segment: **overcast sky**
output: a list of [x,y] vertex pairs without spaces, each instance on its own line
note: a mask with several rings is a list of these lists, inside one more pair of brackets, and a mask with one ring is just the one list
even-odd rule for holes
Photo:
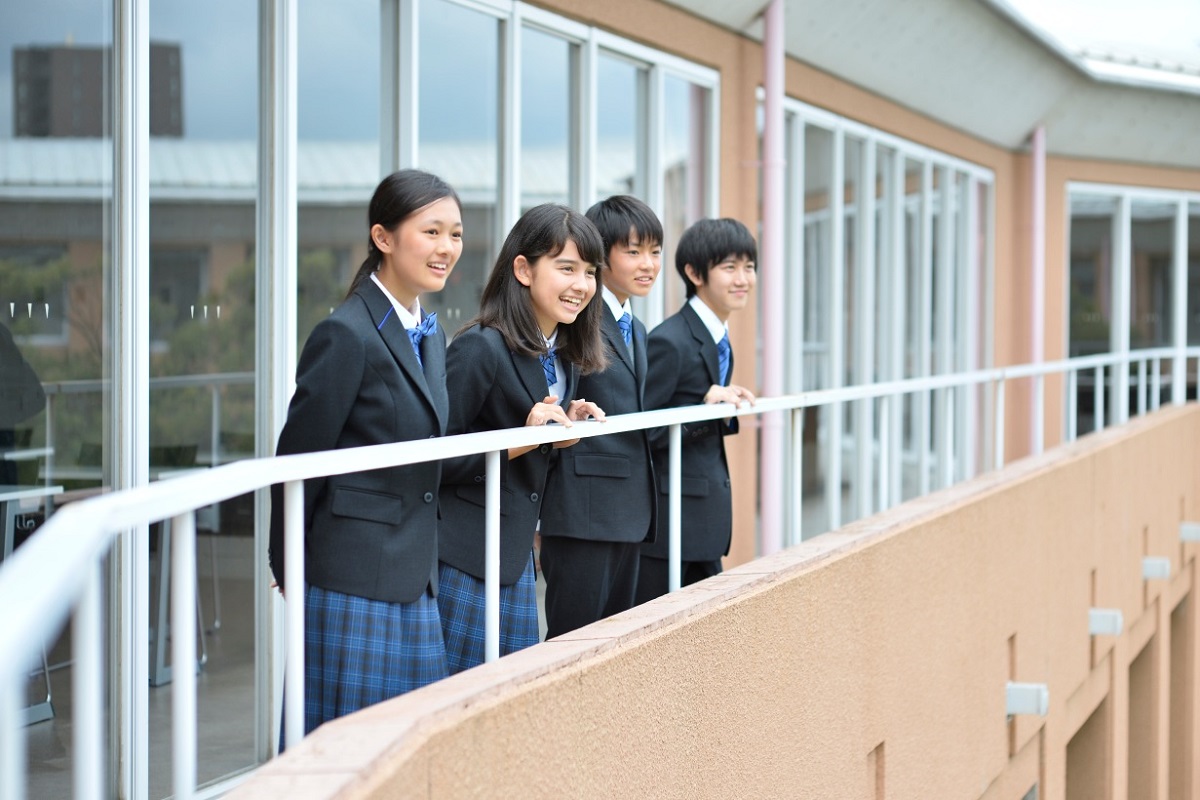
[[1172,58],[1200,69],[1200,0],[1006,0],[1009,4],[1030,20],[1050,33],[1072,51],[1113,45],[1165,59]]

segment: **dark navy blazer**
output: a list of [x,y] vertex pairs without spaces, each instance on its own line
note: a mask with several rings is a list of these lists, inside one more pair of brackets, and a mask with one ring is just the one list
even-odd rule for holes
[[[444,434],[448,411],[445,366],[445,334],[441,328],[421,342],[422,369],[407,333],[386,295],[369,279],[311,332],[297,367],[296,388],[276,452],[282,455],[432,438]],[[440,481],[440,461],[319,478],[305,481],[306,578],[310,584],[345,593],[390,602],[412,602],[430,586],[436,592],[437,546],[437,494]],[[269,560],[277,582],[283,587],[282,486],[273,486]]]
[[[499,332],[494,328],[474,326],[456,336],[447,351],[447,384],[450,398],[449,435],[523,426],[533,404],[543,401],[549,393],[543,369],[537,357],[512,353]],[[485,455],[445,460],[440,494],[439,559],[483,581],[485,575]],[[547,443],[510,461],[504,453],[500,458],[501,506],[500,581],[503,586],[517,582],[529,560],[553,448]],[[564,394],[559,403],[565,407],[574,396],[578,377],[578,368],[559,358],[556,367],[567,370]]]
[[[632,431],[583,439],[569,448],[558,449],[547,484],[541,519],[542,536],[560,536],[597,541],[628,542],[653,541],[657,503],[649,442],[645,431]],[[603,372],[580,376],[577,396],[597,404],[608,416],[645,411],[643,392],[647,377],[646,329],[640,321],[633,318],[633,356],[625,344],[616,320],[605,305],[601,331],[609,352],[609,367]]]
[[[713,561],[728,553],[732,527],[731,485],[724,445],[724,435],[737,432],[737,421],[735,417],[729,424],[719,419],[683,425],[681,456],[681,546],[683,561]],[[709,331],[691,306],[686,303],[682,309],[655,328],[648,336],[648,378],[645,391],[645,405],[648,410],[700,404],[711,385],[720,385],[717,347]],[[667,508],[669,483],[668,462],[668,429],[660,428],[650,434],[661,507]],[[644,556],[667,558],[669,515],[659,514],[657,541],[642,548]],[[728,385],[733,369],[733,356],[731,351],[729,371],[724,385]]]

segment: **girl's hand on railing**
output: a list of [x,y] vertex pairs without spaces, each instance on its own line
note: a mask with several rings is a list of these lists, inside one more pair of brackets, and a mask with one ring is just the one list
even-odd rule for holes
[[[534,405],[527,416],[524,426],[539,426],[554,423],[562,424],[567,427],[573,427],[573,423],[562,407],[558,405],[558,396],[549,394],[543,401]],[[524,446],[508,448],[508,459],[511,460],[535,449],[535,446]],[[556,443],[555,447],[568,446],[578,440]]]
[[705,404],[729,403],[740,409],[744,405],[754,406],[756,400],[755,395],[749,390],[744,387],[732,384],[728,386],[712,385],[703,398]]
[[567,416],[571,419],[577,421],[583,421],[590,417],[602,422],[607,420],[605,413],[596,403],[580,398],[575,400],[571,401],[567,410]]
[[525,426],[537,426],[555,422],[562,424],[568,427],[573,427],[572,422],[565,411],[558,404],[558,397],[554,395],[549,395],[541,402],[534,405],[529,413],[525,422]]

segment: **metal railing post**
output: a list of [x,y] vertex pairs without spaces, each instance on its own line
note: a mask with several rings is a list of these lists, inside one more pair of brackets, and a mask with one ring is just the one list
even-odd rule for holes
[[995,392],[994,468],[998,470],[1003,468],[1005,460],[1005,380],[1002,376],[996,383]]
[[791,514],[785,539],[788,547],[794,546],[803,540],[803,443],[804,406],[791,410],[790,415],[791,453],[790,453],[792,485],[789,494],[790,498]]
[[888,509],[891,505],[889,494],[891,480],[890,473],[890,453],[891,449],[890,430],[891,403],[894,397],[886,395],[879,398],[879,473],[878,506],[875,511],[883,511]]
[[90,566],[72,622],[72,648],[74,663],[72,668],[73,708],[72,731],[74,794],[76,798],[99,800],[104,796],[104,759],[102,748],[104,733],[103,700],[104,696],[103,625],[102,616],[101,563]]
[[677,423],[669,427],[669,512],[668,549],[668,591],[673,592],[679,589],[681,582],[681,488],[682,484],[681,467],[681,425]]
[[197,775],[196,618],[196,598],[195,520],[194,511],[173,517],[170,534],[174,541],[170,568],[173,572],[171,599],[171,625],[173,678],[172,695],[172,757],[174,797],[178,800],[188,800],[194,795]]
[[491,662],[499,659],[500,601],[499,597],[500,589],[500,451],[490,451],[486,454],[485,515],[485,662]]
[[1105,371],[1103,365],[1095,367],[1094,408],[1094,431],[1099,431],[1103,429],[1105,425],[1105,397],[1107,390],[1105,382]]
[[1161,405],[1161,366],[1160,359],[1156,356],[1151,360],[1152,370],[1151,368],[1150,386],[1151,394],[1149,406],[1150,410],[1157,410]]
[[24,800],[26,784],[26,741],[22,721],[19,698],[23,699],[22,684],[23,670],[9,662],[7,673],[0,674],[0,797],[15,800]]
[[1078,435],[1078,376],[1076,370],[1070,368],[1067,372],[1068,387],[1067,392],[1067,441],[1074,441]]
[[1139,357],[1138,362],[1138,373],[1137,412],[1139,416],[1145,415],[1147,411],[1147,360]]
[[304,481],[289,481],[284,485],[284,535],[285,539],[284,568],[286,579],[286,592],[285,625],[287,646],[285,674],[285,712],[286,724],[284,736],[286,746],[294,746],[303,739],[305,732],[305,674],[304,609],[306,586],[304,555]]

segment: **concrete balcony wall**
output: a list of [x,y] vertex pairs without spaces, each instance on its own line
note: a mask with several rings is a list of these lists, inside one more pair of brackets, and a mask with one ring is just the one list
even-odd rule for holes
[[[1200,796],[1196,699],[1198,642],[1194,594],[1197,545],[1180,543],[1179,522],[1200,519],[1200,405],[1164,410],[827,534],[626,613],[325,726],[261,770],[231,797],[350,798],[577,797],[1021,798],[1037,783],[1039,798],[1179,798]],[[1051,697],[1048,716],[1005,717],[1006,681],[1046,683]],[[1120,636],[1090,637],[1087,611],[1092,607],[1121,609],[1125,626]],[[1141,561],[1146,555],[1170,558],[1170,579],[1144,582]]]

